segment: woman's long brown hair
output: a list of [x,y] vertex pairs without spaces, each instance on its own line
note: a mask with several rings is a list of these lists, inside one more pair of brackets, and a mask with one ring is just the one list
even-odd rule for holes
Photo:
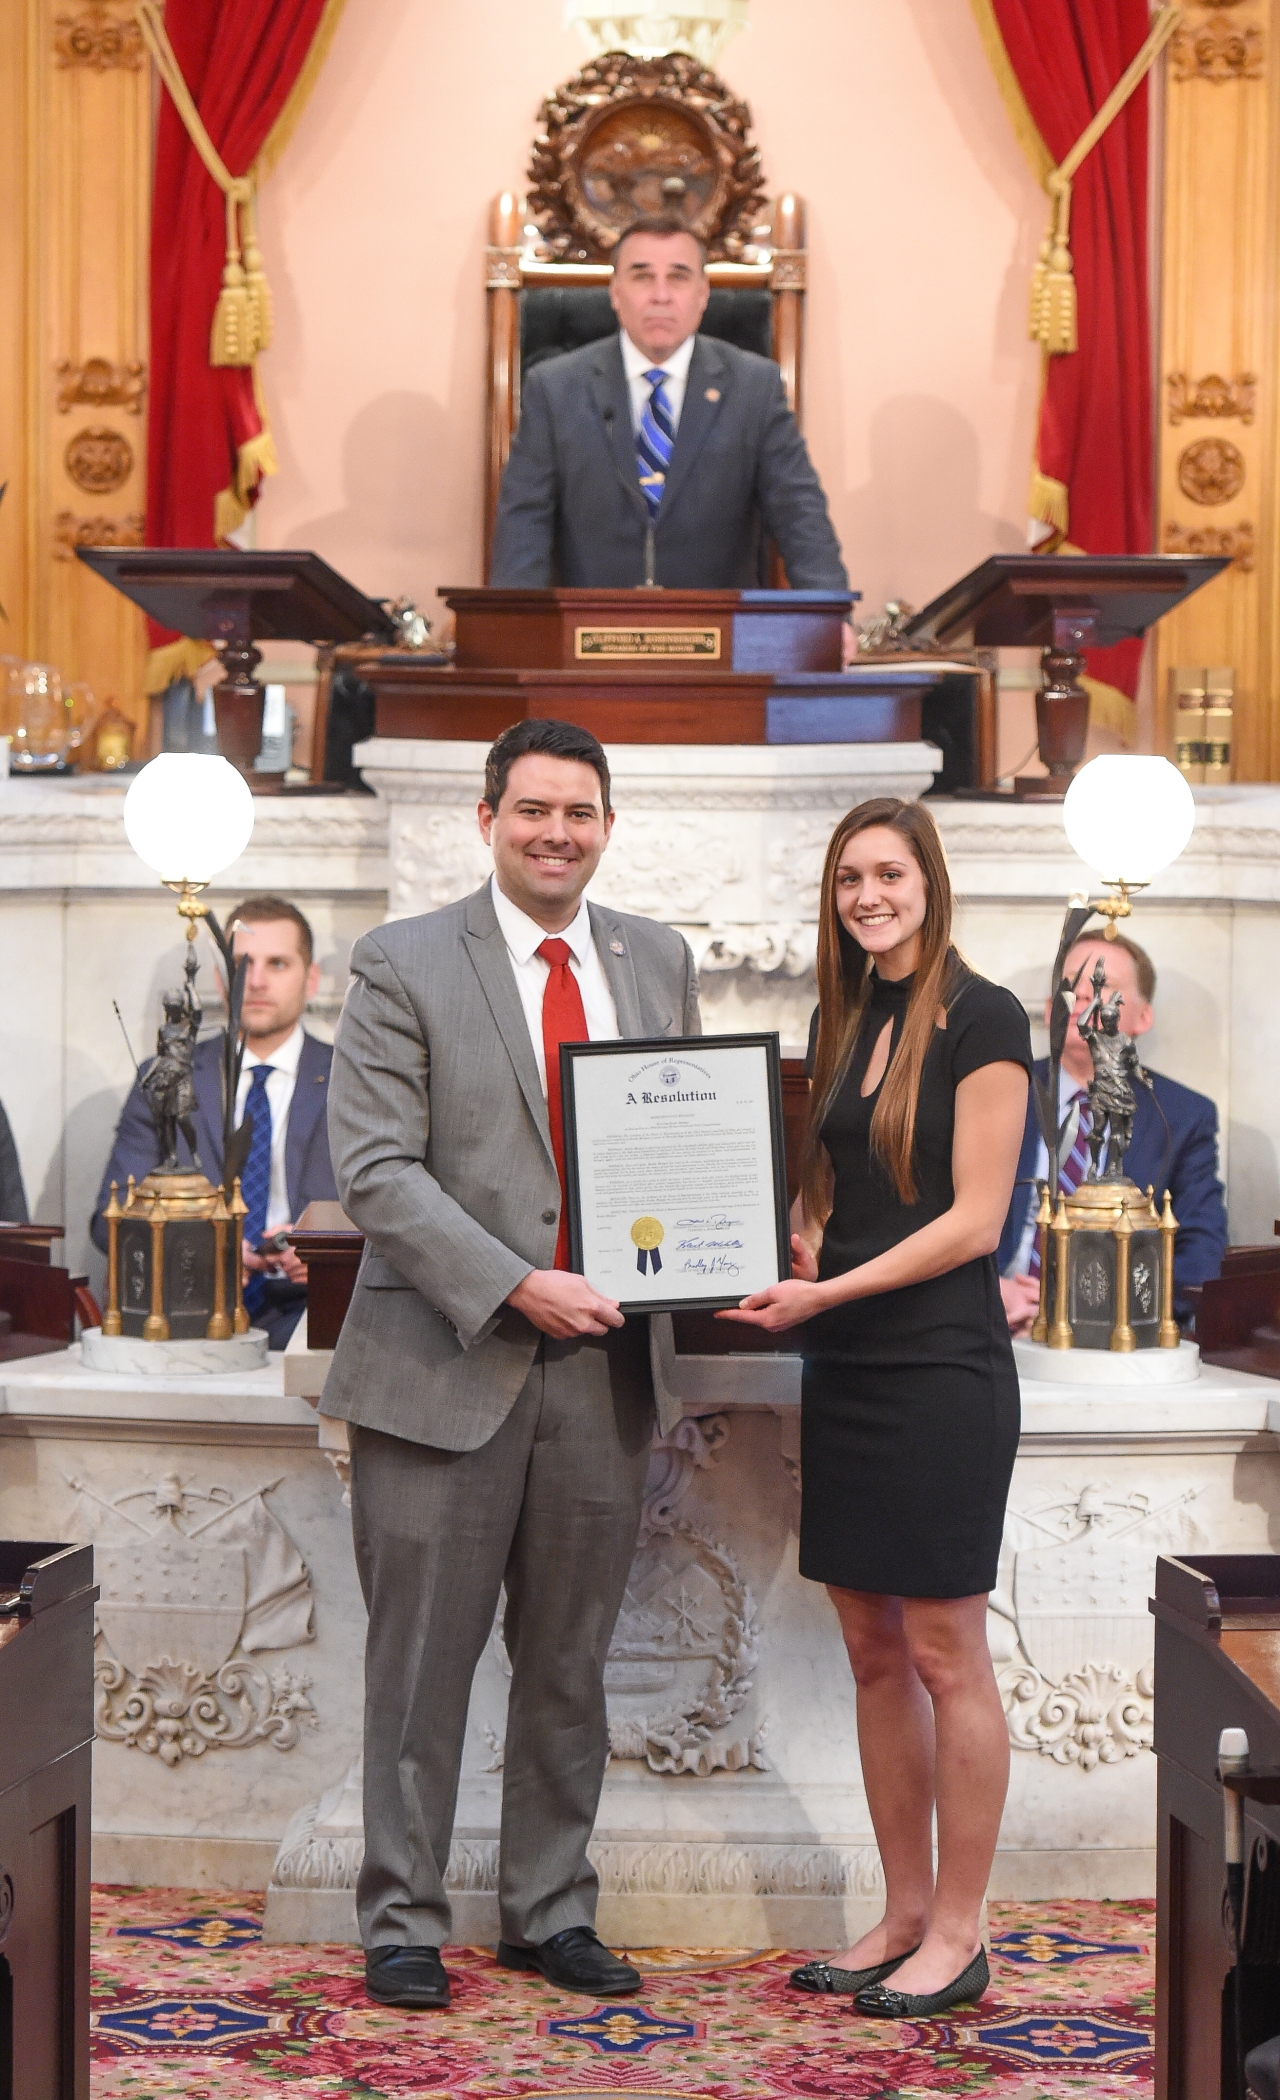
[[871,1147],[892,1175],[901,1202],[916,1201],[914,1135],[921,1074],[940,1006],[945,1009],[963,982],[964,967],[951,944],[952,893],[943,847],[932,815],[922,803],[885,796],[860,803],[840,821],[829,842],[823,870],[817,948],[818,1023],[801,1185],[807,1217],[819,1223],[829,1211],[829,1166],[820,1137],[821,1125],[847,1072],[871,992],[873,957],[844,929],[836,906],[836,876],[841,857],[851,837],[876,826],[891,829],[903,840],[922,871],[927,892],[919,958],[899,1044],[881,1086],[871,1122]]

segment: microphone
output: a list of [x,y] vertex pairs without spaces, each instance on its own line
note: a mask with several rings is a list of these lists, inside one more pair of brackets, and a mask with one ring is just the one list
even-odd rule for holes
[[[644,564],[645,568],[644,587],[656,590],[656,553],[655,530],[651,517],[646,515]],[[604,407],[602,412],[609,439],[610,454],[618,480],[629,498],[634,494],[639,496],[639,489],[631,484],[624,475],[613,452],[613,431],[615,412],[611,403]],[[646,503],[645,508],[647,515],[648,507]]]

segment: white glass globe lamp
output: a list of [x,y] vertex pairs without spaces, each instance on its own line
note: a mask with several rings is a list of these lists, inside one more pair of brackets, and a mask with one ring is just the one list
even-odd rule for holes
[[198,892],[244,853],[255,825],[253,796],[242,774],[223,757],[206,754],[163,753],[148,763],[134,779],[125,798],[124,826],[134,851],[179,897],[178,912],[186,922],[187,940],[194,941],[197,921],[207,916],[207,908],[198,902]]
[[1177,768],[1163,757],[1132,754],[1105,754],[1090,761],[1073,778],[1063,802],[1063,820],[1068,840],[1081,860],[1098,872],[1107,886],[1124,893],[1144,886],[1181,855],[1191,836],[1195,820],[1195,804],[1189,785]]

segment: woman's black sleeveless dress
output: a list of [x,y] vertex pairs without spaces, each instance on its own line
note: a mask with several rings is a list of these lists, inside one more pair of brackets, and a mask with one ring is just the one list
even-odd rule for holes
[[[873,1594],[944,1598],[977,1594],[994,1588],[1008,1490],[1019,1437],[1019,1389],[994,1257],[987,1255],[930,1280],[841,1305],[817,1316],[803,1329],[801,1574],[812,1580]],[[893,1020],[891,1058],[897,1049],[912,983],[876,980],[851,1065],[821,1129],[834,1172],[834,1197],[818,1264],[821,1279],[834,1277],[882,1253],[945,1212],[954,1200],[951,1167],[956,1086],[970,1073],[992,1062],[1012,1062],[1032,1071],[1028,1017],[1010,991],[968,973],[950,1007],[945,1029],[936,1028],[923,1068],[916,1119],[916,1203],[902,1204],[890,1173],[870,1152],[870,1125],[877,1094],[862,1098],[862,1080],[886,1019]]]

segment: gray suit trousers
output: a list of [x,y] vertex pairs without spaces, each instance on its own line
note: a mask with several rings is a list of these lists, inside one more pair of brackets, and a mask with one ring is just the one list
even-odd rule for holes
[[608,1337],[561,1343],[544,1338],[516,1402],[490,1441],[471,1451],[445,1451],[353,1424],[351,1482],[355,1554],[368,1611],[364,1789],[365,1853],[356,1898],[364,1947],[444,1944],[452,1919],[444,1888],[472,1680],[506,1582],[505,1636],[512,1667],[504,1766],[499,1892],[502,1938],[515,1945],[537,1945],[562,1929],[593,1924],[599,1884],[586,1854],[609,1750],[602,1676],[635,1545],[654,1422],[646,1319],[634,1318]]

